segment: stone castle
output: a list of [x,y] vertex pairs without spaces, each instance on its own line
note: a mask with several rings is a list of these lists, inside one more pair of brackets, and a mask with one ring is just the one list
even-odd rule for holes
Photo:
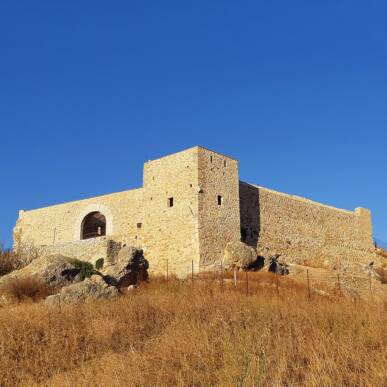
[[354,211],[339,209],[301,198],[240,181],[238,174],[238,161],[199,146],[144,163],[143,187],[125,191],[28,211],[20,211],[14,231],[14,245],[31,244],[48,253],[58,253],[93,262],[100,258],[107,260],[125,245],[142,248],[149,263],[151,272],[165,274],[168,265],[168,271],[182,277],[191,272],[193,266],[195,272],[217,269],[222,260],[226,243],[234,241],[242,241],[255,248],[259,256],[266,258],[273,254],[280,254],[289,262],[301,262],[305,260],[340,262],[347,260],[363,260],[374,251],[370,210],[358,208]]

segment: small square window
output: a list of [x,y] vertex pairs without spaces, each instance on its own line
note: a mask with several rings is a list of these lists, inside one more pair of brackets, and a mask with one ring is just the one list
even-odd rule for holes
[[168,199],[168,207],[173,207],[174,203],[173,197],[169,198]]
[[218,195],[217,198],[218,205],[222,205],[223,201],[223,197],[220,195]]
[[138,229],[142,228],[142,223],[137,223],[137,227]]

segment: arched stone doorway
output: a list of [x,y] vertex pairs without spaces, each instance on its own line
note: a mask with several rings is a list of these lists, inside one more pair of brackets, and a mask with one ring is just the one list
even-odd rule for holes
[[94,211],[85,216],[82,222],[81,233],[81,240],[88,239],[98,237],[106,235],[106,219],[104,215],[98,211]]

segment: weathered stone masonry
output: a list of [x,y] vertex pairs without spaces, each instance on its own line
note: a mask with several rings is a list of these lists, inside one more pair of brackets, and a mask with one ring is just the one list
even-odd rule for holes
[[311,201],[300,197],[284,194],[261,187],[240,182],[240,191],[241,229],[242,239],[248,244],[256,248],[259,255],[267,257],[273,254],[280,254],[289,262],[302,263],[306,260],[317,264],[323,264],[325,260],[337,265],[350,261],[362,263],[371,261],[374,251],[370,211],[362,208],[357,208],[354,212],[335,208]]
[[[195,272],[217,268],[222,259],[225,246],[230,241],[242,240],[257,249],[257,253],[265,258],[274,253],[282,254],[288,261],[314,260],[318,261],[367,260],[373,251],[372,229],[370,211],[361,208],[351,211],[338,209],[298,197],[238,181],[238,161],[201,147],[194,147],[144,164],[144,187],[29,211],[21,211],[14,232],[14,245],[32,243],[47,253],[60,253],[92,261],[102,257],[106,259],[118,248],[124,244],[143,248],[152,272],[164,274],[168,263],[169,271],[183,277],[190,272],[193,263]],[[102,231],[96,227],[96,237],[84,239],[85,218],[90,214],[96,214],[106,222]]]

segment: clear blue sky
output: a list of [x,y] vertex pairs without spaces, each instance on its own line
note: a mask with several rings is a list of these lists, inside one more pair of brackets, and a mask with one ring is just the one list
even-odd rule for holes
[[387,1],[310,1],[199,1],[32,1],[2,0],[0,4],[0,241],[10,246],[12,228],[20,209],[28,209],[141,186],[143,161],[199,144],[239,159],[240,179],[348,209],[363,206],[373,210],[374,236],[387,241]]

